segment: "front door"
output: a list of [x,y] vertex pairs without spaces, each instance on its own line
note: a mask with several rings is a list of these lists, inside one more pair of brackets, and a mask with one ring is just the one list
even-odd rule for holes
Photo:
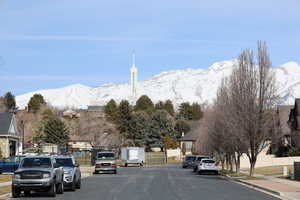
[[9,140],[9,156],[12,157],[10,156],[15,156],[16,154],[16,149],[17,151],[16,144],[17,144],[16,141],[12,140]]

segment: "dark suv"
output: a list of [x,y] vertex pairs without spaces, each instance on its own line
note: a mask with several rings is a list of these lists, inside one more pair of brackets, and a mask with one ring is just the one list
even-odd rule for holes
[[23,190],[25,195],[29,195],[33,191],[41,191],[48,192],[48,196],[55,197],[56,193],[61,194],[64,192],[63,179],[63,172],[62,168],[58,165],[53,157],[49,156],[31,156],[29,157],[25,157],[21,162],[19,168],[15,172],[13,176],[12,183],[12,195],[14,198],[19,197]]
[[182,167],[185,168],[191,168],[192,167],[194,162],[196,158],[196,156],[194,155],[187,155],[182,163]]
[[69,188],[73,191],[74,191],[81,188],[81,172],[79,166],[80,165],[76,163],[74,157],[72,156],[61,155],[59,156],[55,156],[55,159],[59,166],[63,167],[64,174],[64,178],[63,180],[65,188]]

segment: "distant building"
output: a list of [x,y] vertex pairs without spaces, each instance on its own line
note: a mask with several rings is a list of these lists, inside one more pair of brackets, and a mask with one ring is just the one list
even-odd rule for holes
[[183,155],[187,155],[192,154],[195,147],[195,141],[196,143],[198,133],[192,131],[186,134],[183,133],[181,139],[179,140],[180,142],[180,148],[182,152]]
[[90,107],[89,105],[87,111],[92,112],[103,112],[104,108],[103,106],[94,105],[90,105]]
[[130,94],[131,96],[130,97],[132,105],[133,103],[134,105],[137,99],[137,94],[138,78],[138,69],[136,68],[135,61],[135,53],[133,53],[132,57],[133,61],[132,66],[130,70],[130,91],[131,89]]
[[67,110],[63,112],[63,116],[66,117],[75,118],[79,118],[80,117],[80,113],[73,110]]
[[18,155],[21,151],[22,147],[21,149],[20,137],[18,134],[18,130],[17,125],[16,118],[14,113],[5,112],[1,112],[3,113],[0,113],[0,146],[2,157],[6,157]]
[[291,129],[291,145],[295,147],[300,147],[300,99],[296,99],[295,101],[295,105],[294,106],[291,110],[289,115],[288,124]]

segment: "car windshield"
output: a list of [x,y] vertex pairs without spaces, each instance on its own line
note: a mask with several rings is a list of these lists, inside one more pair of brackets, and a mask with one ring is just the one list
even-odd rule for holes
[[204,160],[201,162],[205,163],[209,163],[212,164],[216,162],[213,160]]
[[201,161],[203,159],[207,159],[209,157],[199,157],[198,156],[197,161]]
[[114,159],[115,156],[114,153],[98,153],[97,158],[98,159]]
[[40,167],[47,168],[51,168],[51,159],[49,158],[24,158],[22,163],[20,167],[23,168],[31,168]]
[[193,156],[188,156],[187,158],[186,156],[186,161],[194,161],[195,159],[195,157]]
[[55,159],[57,164],[61,167],[74,167],[73,160],[70,158],[57,158]]

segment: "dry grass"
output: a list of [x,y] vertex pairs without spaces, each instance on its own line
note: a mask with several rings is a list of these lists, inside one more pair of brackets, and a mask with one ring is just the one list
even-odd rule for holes
[[[285,166],[272,166],[268,167],[264,167],[256,168],[255,171],[256,174],[269,175],[278,175],[283,174],[283,167]],[[287,166],[289,171],[293,170],[293,166],[292,165],[288,165],[290,166]]]
[[0,175],[0,183],[7,182],[8,182],[12,180],[12,175],[2,175],[4,174]]

